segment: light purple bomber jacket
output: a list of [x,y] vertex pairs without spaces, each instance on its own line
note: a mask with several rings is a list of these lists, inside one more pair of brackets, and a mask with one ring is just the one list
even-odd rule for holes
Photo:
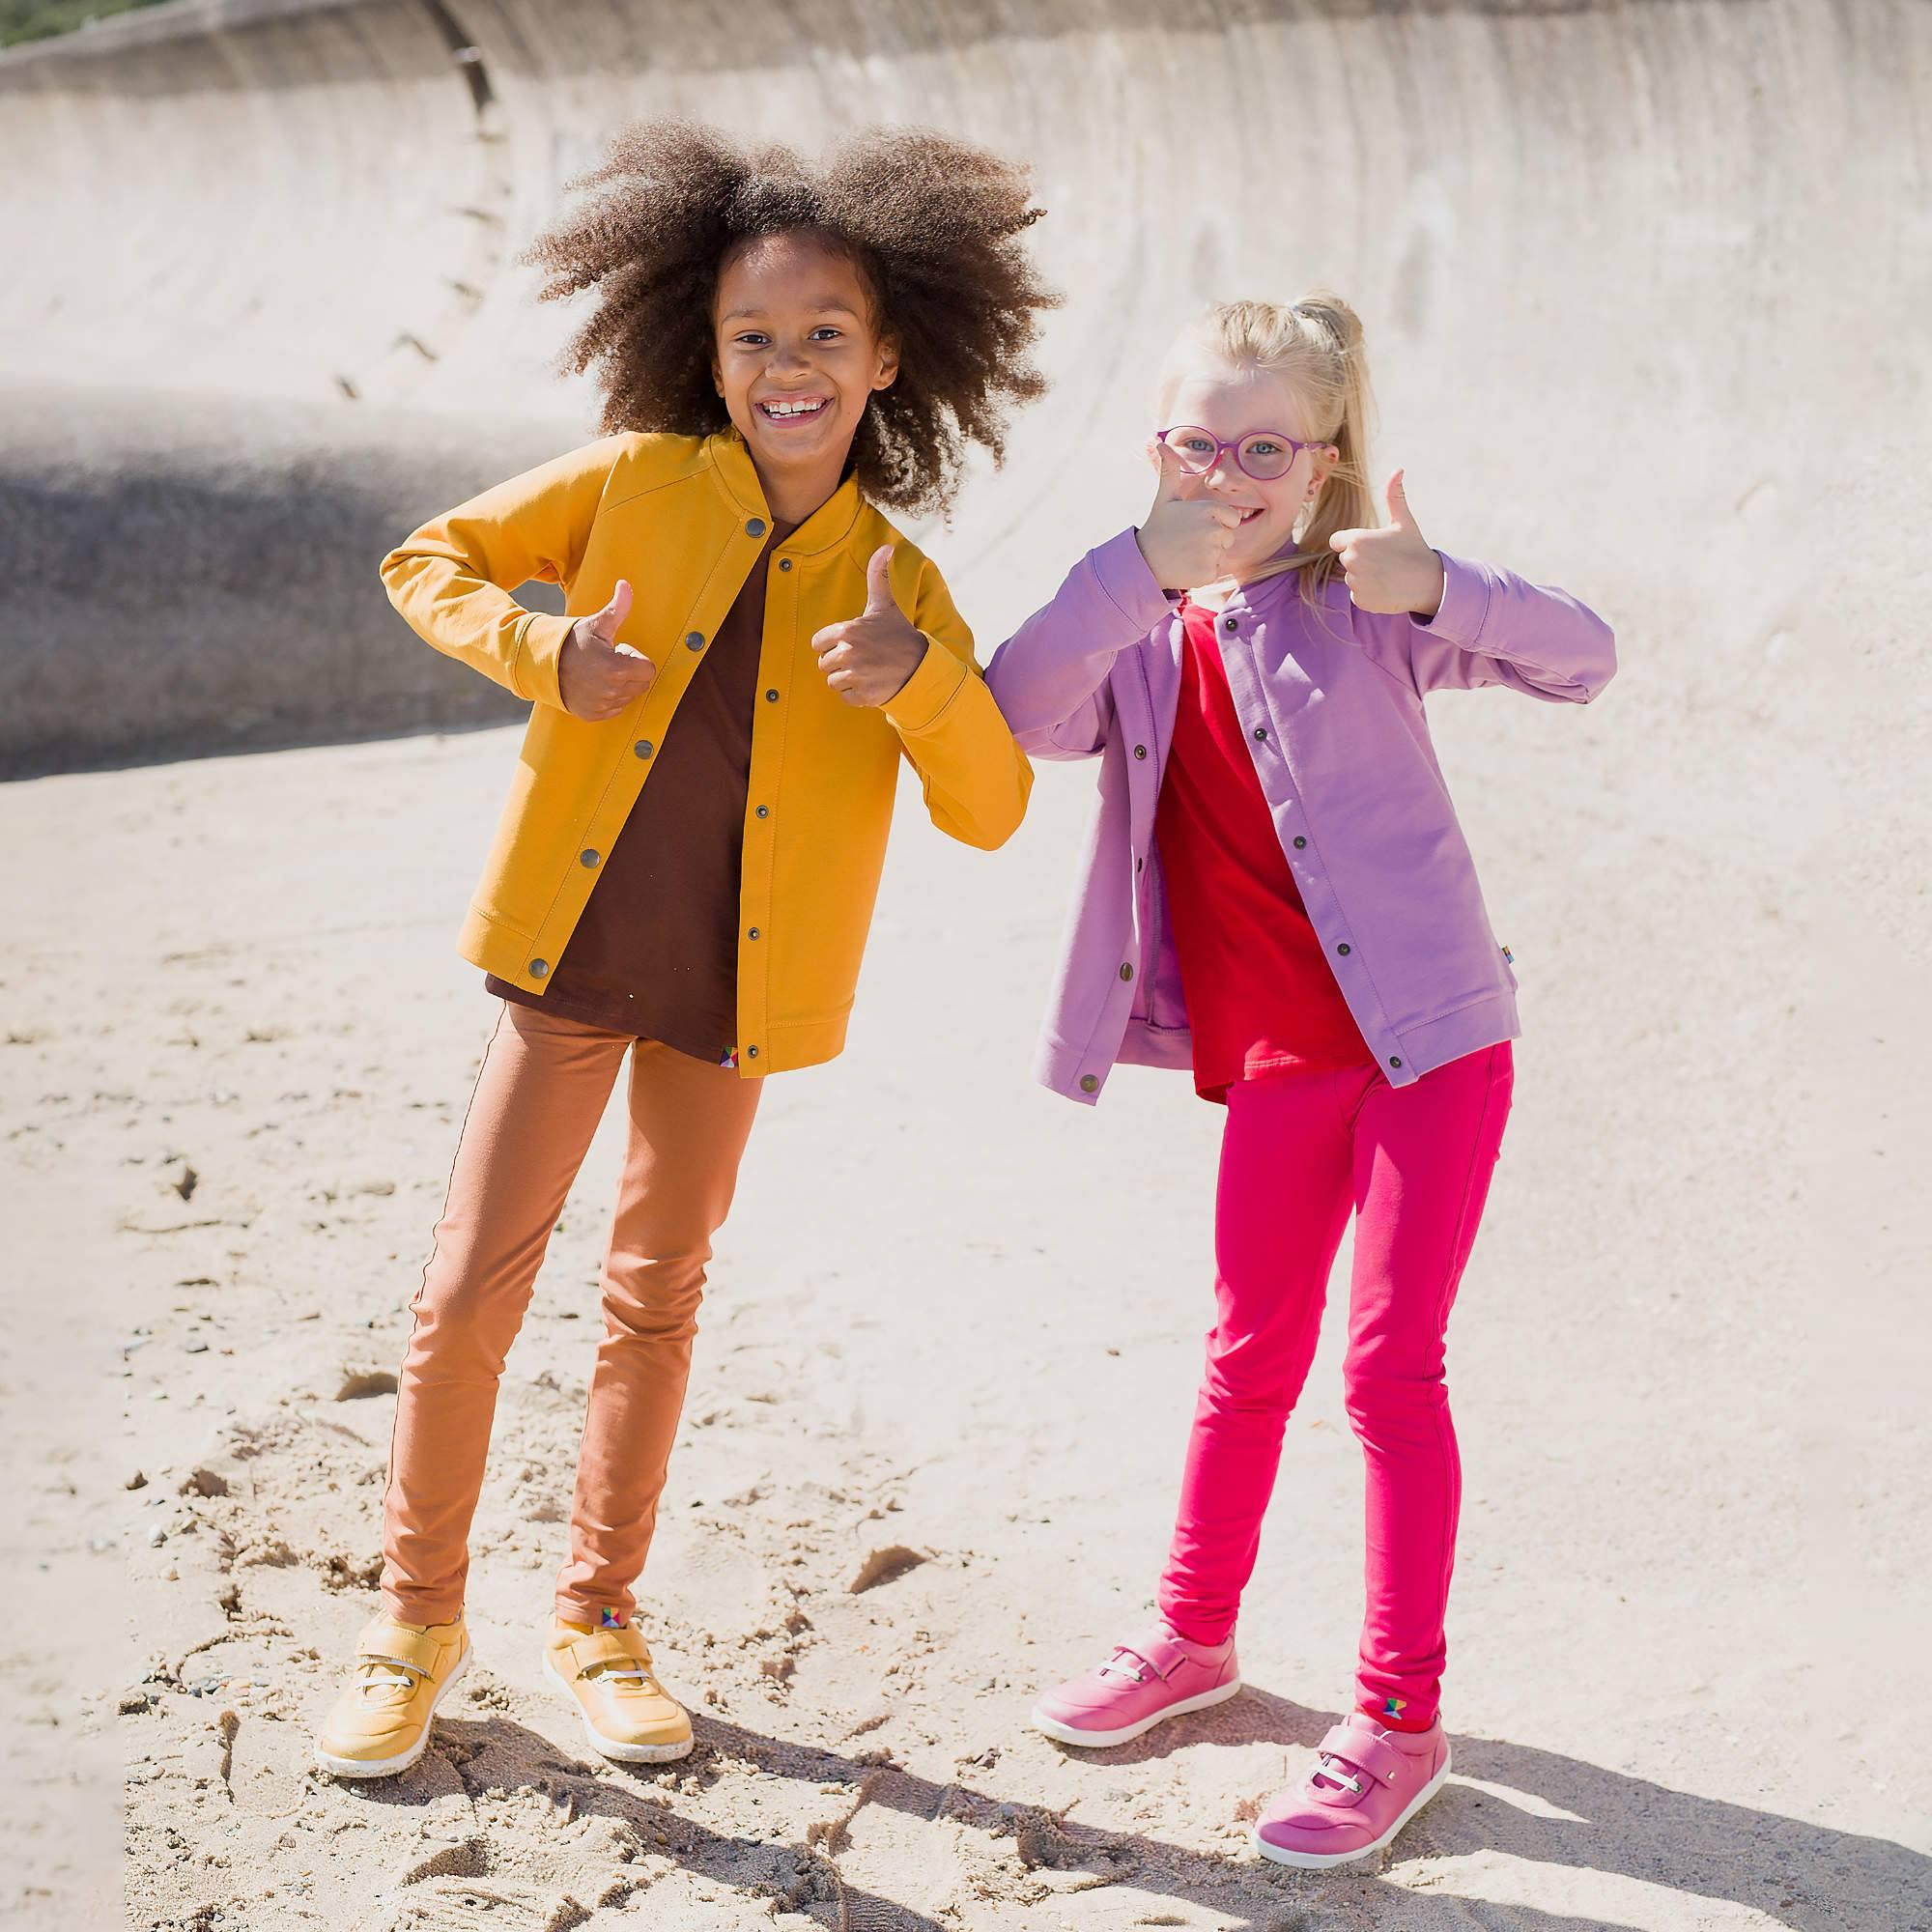
[[[1429,691],[1500,685],[1545,699],[1588,702],[1614,674],[1611,629],[1577,600],[1492,567],[1442,554],[1446,589],[1434,620],[1360,611],[1338,578],[1312,611],[1291,572],[1236,593],[1216,621],[1230,684],[1287,860],[1348,1006],[1386,1080],[1400,1087],[1459,1057],[1518,1035],[1515,974],[1492,933],[1473,865],[1430,740],[1422,701]],[[1059,589],[992,657],[986,681],[1023,750],[1044,758],[1100,757],[1099,798],[1036,1071],[1043,1084],[1071,1099],[1094,1102],[1117,1062],[1191,1068],[1191,1042],[1154,837],[1155,813],[1179,695],[1182,623],[1127,529],[1085,556]]]

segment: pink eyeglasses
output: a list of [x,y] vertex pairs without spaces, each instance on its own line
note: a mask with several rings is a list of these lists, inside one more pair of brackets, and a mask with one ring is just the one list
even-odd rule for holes
[[1276,481],[1288,473],[1301,450],[1330,447],[1325,440],[1303,441],[1269,430],[1251,430],[1225,441],[1200,426],[1180,425],[1158,432],[1157,440],[1192,473],[1205,474],[1212,469],[1225,452],[1233,451],[1237,468],[1256,481]]

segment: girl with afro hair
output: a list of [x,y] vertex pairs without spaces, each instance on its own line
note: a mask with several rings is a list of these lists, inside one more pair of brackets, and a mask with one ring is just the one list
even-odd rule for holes
[[[988,693],[940,573],[884,516],[947,507],[970,444],[1000,458],[1008,411],[1042,390],[1030,355],[1047,295],[1021,243],[1037,211],[1023,168],[927,130],[868,131],[813,166],[782,147],[749,149],[707,128],[655,121],[624,131],[532,254],[550,299],[596,294],[565,360],[602,383],[602,440],[488,491],[420,527],[381,565],[391,601],[425,640],[530,701],[531,715],[496,840],[459,942],[497,1003],[402,1363],[384,1519],[382,1600],[316,1745],[319,1764],[341,1777],[386,1777],[421,1757],[438,1704],[468,1664],[467,1551],[501,1373],[552,1231],[626,1058],[629,1137],[602,1285],[605,1313],[544,1668],[580,1713],[590,1747],[613,1760],[665,1761],[691,1750],[689,1717],[662,1688],[633,1612],[681,1407],[711,1238],[724,1219],[765,1075],[826,1062],[842,1048],[903,756],[916,768],[933,823],[968,845],[997,848],[1022,820],[1032,773]],[[533,578],[562,586],[567,615],[526,611],[512,592]]]

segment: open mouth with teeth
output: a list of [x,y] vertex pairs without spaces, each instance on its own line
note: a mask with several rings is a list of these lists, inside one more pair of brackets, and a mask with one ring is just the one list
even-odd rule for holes
[[755,405],[767,420],[778,423],[799,422],[814,419],[830,409],[832,399],[826,395],[795,398],[766,398]]
[[1266,506],[1263,505],[1241,511],[1240,523],[1244,526],[1250,523],[1264,514]]

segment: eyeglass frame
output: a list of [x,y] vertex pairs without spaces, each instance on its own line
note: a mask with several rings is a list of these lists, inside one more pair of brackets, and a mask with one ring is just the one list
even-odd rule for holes
[[[1228,451],[1233,450],[1236,467],[1252,480],[1264,483],[1283,481],[1304,450],[1335,448],[1332,440],[1302,440],[1266,427],[1250,428],[1232,440],[1220,440],[1203,425],[1182,423],[1158,431],[1155,440],[1159,446],[1168,448],[1167,438],[1180,430],[1194,431],[1216,444],[1215,452],[1206,463],[1195,469],[1178,449],[1173,453],[1192,474],[1205,476],[1210,474]],[[1289,446],[1293,451],[1289,465],[1277,477],[1259,476],[1247,468],[1240,455],[1240,444],[1256,436],[1264,436]]]

